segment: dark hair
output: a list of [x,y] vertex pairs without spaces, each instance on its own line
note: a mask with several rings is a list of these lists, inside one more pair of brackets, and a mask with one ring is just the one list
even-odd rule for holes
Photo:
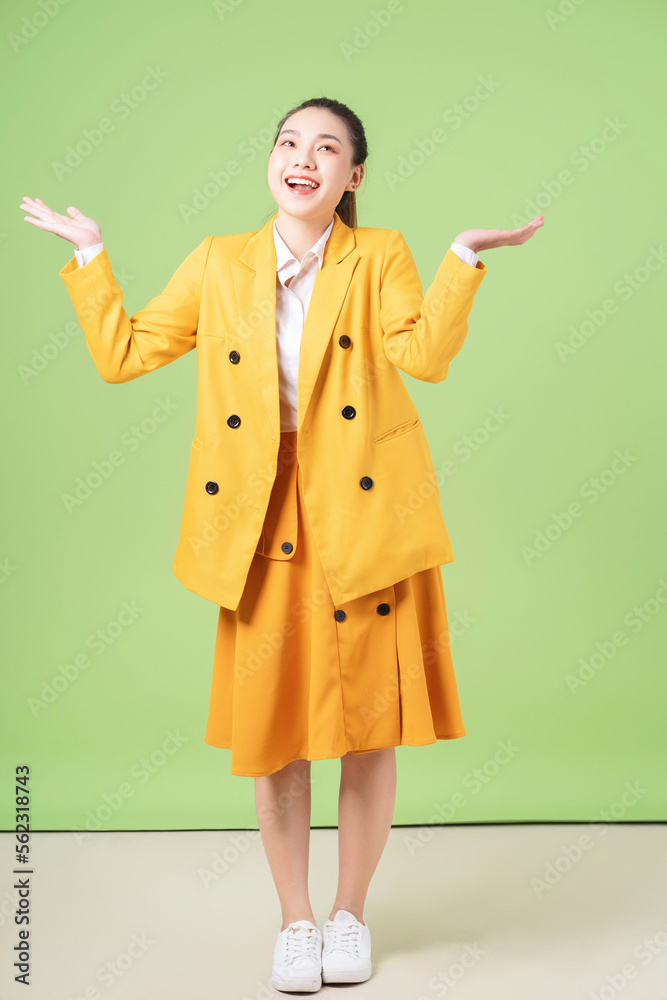
[[[278,125],[272,148],[275,147],[278,137],[287,119],[296,112],[309,107],[323,108],[338,116],[346,125],[350,141],[352,145],[352,160],[354,166],[365,164],[368,154],[367,142],[363,124],[356,114],[346,105],[336,100],[325,97],[319,97],[306,100],[288,111]],[[356,191],[346,190],[336,207],[335,211],[346,225],[353,229],[357,226]]]

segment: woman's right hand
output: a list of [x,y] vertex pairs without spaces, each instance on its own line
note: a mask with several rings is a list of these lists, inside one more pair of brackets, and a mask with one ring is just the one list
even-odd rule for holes
[[32,215],[25,215],[24,219],[39,228],[53,233],[73,243],[77,249],[82,250],[102,241],[101,230],[97,223],[92,219],[85,216],[76,208],[71,206],[66,209],[70,216],[61,215],[50,208],[40,199],[34,199],[24,196],[20,208],[32,213]]

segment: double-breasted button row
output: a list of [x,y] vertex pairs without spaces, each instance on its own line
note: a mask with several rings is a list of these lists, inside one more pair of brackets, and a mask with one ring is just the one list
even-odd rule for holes
[[[236,414],[231,414],[227,419],[227,423],[230,427],[235,429],[239,427],[241,423],[241,418]],[[236,364],[240,363],[241,357],[240,352],[234,349],[230,351],[228,356],[231,363]]]
[[[377,606],[376,611],[380,615],[384,616],[390,613],[391,609],[389,604],[383,602]],[[345,621],[347,616],[345,611],[341,609],[337,609],[334,613],[334,617],[336,621],[341,622]]]
[[[369,490],[373,487],[374,483],[373,479],[368,476],[361,477],[360,484],[364,490]],[[217,483],[214,481],[208,481],[205,486],[206,492],[212,495],[217,493],[219,488]],[[232,419],[236,419],[240,424],[240,418],[233,416],[228,419],[228,424]],[[238,426],[237,424],[231,425],[229,426]]]
[[[351,419],[355,417],[357,412],[354,406],[348,404],[341,409],[341,415],[347,419]],[[360,481],[360,484],[363,489],[368,490],[372,488],[374,484],[372,478],[368,476],[364,476]],[[349,341],[349,338],[345,337],[345,339]],[[340,338],[342,341],[343,337]]]
[[[231,414],[227,419],[227,424],[234,429],[241,425],[241,418],[236,414]],[[229,354],[229,359],[231,363],[238,364],[241,357],[240,353],[236,350],[232,350]]]
[[[356,415],[356,410],[354,406],[347,404],[341,410],[342,416],[346,419],[353,419]],[[227,419],[228,426],[234,429],[238,428],[241,423],[241,419],[239,415],[235,414],[231,414]],[[365,490],[369,490],[374,486],[373,479],[369,476],[363,476],[360,481],[361,487]],[[218,492],[219,488],[218,484],[214,481],[208,481],[205,485],[205,489],[208,494],[213,495]],[[341,347],[346,349],[350,347],[351,343],[351,338],[344,334],[340,336],[338,341]],[[238,364],[241,358],[239,351],[233,350],[229,352],[229,359],[231,363]],[[292,551],[291,543],[283,543],[283,551],[288,552]]]
[[[344,334],[339,337],[338,342],[341,347],[345,349],[349,348],[351,345],[351,338],[347,335]],[[229,354],[229,360],[234,364],[238,364],[241,357],[240,353],[234,349]]]

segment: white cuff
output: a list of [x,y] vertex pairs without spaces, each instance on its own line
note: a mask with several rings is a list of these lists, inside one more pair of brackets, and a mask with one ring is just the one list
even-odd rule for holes
[[103,242],[99,242],[81,250],[75,248],[75,255],[80,268],[83,266],[95,257],[103,248]]
[[450,247],[462,261],[474,267],[476,267],[478,256],[473,250],[459,243],[453,242]]

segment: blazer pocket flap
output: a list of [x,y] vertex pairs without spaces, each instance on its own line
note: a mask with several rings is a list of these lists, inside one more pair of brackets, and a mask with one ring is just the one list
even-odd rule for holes
[[371,440],[374,444],[383,442],[394,438],[413,429],[419,425],[420,421],[419,417],[413,417],[400,423],[376,436]]

